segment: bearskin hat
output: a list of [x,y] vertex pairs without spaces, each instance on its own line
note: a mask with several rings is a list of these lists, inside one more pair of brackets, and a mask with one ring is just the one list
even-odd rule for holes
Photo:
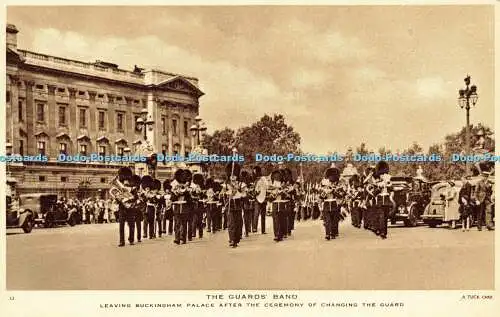
[[130,180],[132,186],[135,187],[139,187],[141,184],[141,177],[137,175],[133,175],[131,178],[131,182]]
[[374,176],[377,178],[384,174],[388,174],[390,170],[389,164],[387,162],[383,161],[379,161],[376,166]]
[[192,172],[188,169],[184,169],[183,172],[183,179],[184,183],[188,183],[192,181]]
[[212,178],[208,178],[205,183],[205,188],[208,189],[213,189],[215,184],[214,180]]
[[147,188],[152,189],[154,185],[153,183],[154,181],[152,177],[148,175],[146,175],[142,177],[141,182],[141,186],[144,190],[145,189]]
[[479,162],[478,165],[480,172],[491,172],[494,168],[494,162],[492,161],[481,161],[483,162]]
[[121,167],[118,171],[118,175],[119,179],[123,181],[124,180],[129,180],[133,175],[132,170],[128,167]]
[[354,187],[359,187],[361,184],[361,180],[358,174],[356,174],[352,176],[349,181],[350,185]]
[[260,166],[254,166],[253,168],[253,172],[255,177],[258,178],[262,176],[262,171]]
[[184,183],[184,173],[182,169],[178,169],[174,174],[174,179],[179,183]]
[[218,192],[222,191],[222,184],[220,182],[216,181],[215,180],[213,187],[214,192]]
[[284,182],[288,182],[289,183],[293,182],[293,175],[292,171],[288,168],[284,168],[286,169],[281,170],[283,177],[284,178],[282,178]]
[[204,185],[205,181],[203,175],[199,173],[197,173],[193,175],[193,180],[192,178],[193,183],[203,188],[205,184]]
[[162,184],[160,180],[156,179],[155,180],[154,178],[153,183],[152,189],[157,190],[161,190],[162,186]]
[[334,167],[329,167],[325,172],[325,178],[329,179],[332,182],[337,182],[340,178],[340,171],[339,169]]
[[163,190],[171,190],[172,187],[169,179],[166,179],[163,183]]
[[283,174],[280,170],[276,170],[271,173],[271,181],[279,181],[279,182],[283,181]]
[[230,162],[232,163],[228,163],[226,167],[226,175],[228,179],[229,179],[231,175],[236,177],[238,180],[240,176],[241,167],[238,163]]
[[249,172],[245,170],[243,170],[240,175],[241,181],[247,184],[250,184],[248,183],[252,182],[252,174]]

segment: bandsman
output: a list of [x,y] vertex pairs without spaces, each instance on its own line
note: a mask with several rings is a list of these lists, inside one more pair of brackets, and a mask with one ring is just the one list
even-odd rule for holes
[[[128,238],[130,245],[134,245],[134,227],[135,225],[133,213],[131,209],[132,198],[123,199],[116,197],[115,198],[119,204],[119,247],[123,247],[125,244],[125,223],[127,223],[129,228],[129,233]],[[127,167],[121,167],[118,172],[118,177],[116,180],[120,188],[131,193],[132,189],[130,182],[133,175],[132,171]]]
[[195,238],[197,233],[199,238],[203,238],[203,224],[204,208],[203,203],[205,187],[205,181],[203,175],[199,173],[195,173],[193,177],[190,187],[191,197],[192,197],[191,218],[191,234],[190,238]]
[[255,182],[251,174],[247,171],[241,171],[241,181],[245,184],[242,195],[243,217],[244,224],[245,236],[248,237],[250,232],[252,232],[252,220],[254,215],[255,207],[256,192],[255,187]]
[[284,217],[286,210],[286,205],[287,201],[284,197],[285,193],[283,181],[283,174],[280,170],[276,170],[271,173],[271,183],[268,188],[268,200],[271,205],[271,210],[273,221],[274,241],[279,242],[283,240],[284,236],[285,228],[283,227],[284,219],[287,219]]
[[172,201],[174,220],[174,232],[175,234],[174,243],[179,245],[182,241],[182,244],[186,244],[188,234],[187,231],[189,216],[189,210],[191,197],[188,189],[191,176],[191,172],[189,170],[179,169],[174,173],[174,179],[171,184],[172,188]]
[[341,197],[339,197],[338,189],[338,183],[340,176],[340,170],[335,167],[330,167],[325,172],[324,178],[321,183],[320,196],[322,203],[322,213],[325,230],[325,239],[328,240],[335,239],[338,235],[338,224],[340,219]]
[[[162,226],[163,232],[164,234],[168,233],[168,235],[172,235],[173,231],[173,220],[172,197],[172,193],[171,191],[172,187],[170,183],[171,183],[169,179],[166,179],[163,183],[163,188],[164,192],[163,197],[163,209],[164,207],[163,216],[163,221]],[[167,227],[167,220],[168,222],[168,230]]]
[[389,172],[389,166],[386,161],[381,161],[377,163],[375,172],[374,177],[376,180],[376,187],[375,206],[376,216],[375,233],[383,239],[387,239],[387,231],[388,219],[389,213],[395,204],[393,197],[394,193],[392,190],[391,179]]
[[242,189],[243,183],[240,182],[240,172],[241,168],[239,164],[233,162],[227,165],[226,169],[227,179],[223,189],[225,200],[225,212],[227,215],[229,239],[229,245],[235,249],[238,245],[242,236],[242,227],[243,223],[242,214]]

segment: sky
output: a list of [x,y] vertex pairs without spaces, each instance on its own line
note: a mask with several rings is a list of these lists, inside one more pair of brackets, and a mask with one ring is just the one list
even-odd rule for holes
[[320,153],[344,151],[350,146],[354,148],[364,141],[372,151],[383,147],[403,150],[416,141],[425,149],[465,126],[465,110],[460,109],[457,103],[458,90],[465,86],[463,79],[468,73],[478,87],[479,101],[471,111],[471,123],[494,127],[494,6],[406,6],[307,6],[146,7],[8,7],[7,20],[18,27],[18,48],[41,53],[91,62],[99,59],[119,64],[120,68],[132,70],[134,65],[198,77],[205,95],[200,100],[200,113],[210,132],[227,126],[234,129],[253,123],[266,114],[282,113],[300,135],[302,149],[307,152]]

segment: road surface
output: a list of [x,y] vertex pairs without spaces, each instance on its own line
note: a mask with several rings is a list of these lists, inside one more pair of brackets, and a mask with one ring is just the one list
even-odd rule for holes
[[390,226],[388,240],[381,240],[368,231],[352,227],[347,221],[341,224],[339,239],[328,241],[323,240],[323,228],[320,220],[297,223],[293,236],[283,242],[275,243],[272,235],[271,218],[268,218],[268,235],[255,234],[243,239],[238,248],[229,248],[227,231],[214,234],[206,233],[202,240],[197,239],[185,245],[174,245],[171,236],[144,241],[140,244],[118,248],[118,224],[96,224],[33,230],[31,234],[25,234],[20,230],[7,230],[7,290],[199,290],[219,289],[274,290],[281,289],[302,290],[417,290],[494,289],[494,232],[472,230],[464,233],[460,229],[452,230],[445,227],[432,229],[425,226],[410,228]]

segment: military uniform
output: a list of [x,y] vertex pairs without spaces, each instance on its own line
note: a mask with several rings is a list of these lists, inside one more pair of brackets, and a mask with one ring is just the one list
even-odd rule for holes
[[266,197],[267,183],[266,178],[262,176],[262,172],[260,166],[254,167],[255,191],[256,191],[255,206],[252,225],[252,230],[255,234],[258,230],[258,221],[260,215],[261,221],[261,233],[264,234],[266,233],[266,205],[267,207]]
[[387,233],[388,219],[389,213],[394,206],[393,197],[392,199],[393,193],[391,190],[391,187],[389,171],[389,165],[384,161],[379,161],[377,165],[374,176],[376,180],[376,187],[375,208],[375,233],[383,239],[387,239]]
[[240,165],[235,163],[228,164],[226,169],[227,175],[227,181],[224,185],[225,209],[227,216],[229,240],[230,246],[234,248],[238,246],[242,236],[242,227],[243,223],[242,212],[242,184],[239,180],[240,172]]
[[203,191],[205,188],[205,182],[204,178],[202,174],[195,174],[192,181],[191,186],[192,205],[191,212],[191,238],[196,237],[197,232],[200,239],[203,237],[203,217],[204,213],[203,198]]
[[133,213],[134,217],[135,229],[137,236],[137,241],[141,243],[141,230],[143,218],[143,211],[146,205],[144,200],[142,199],[140,185],[141,187],[141,177],[137,175],[134,175],[131,182],[134,188],[132,192],[135,197],[135,201],[133,205]]
[[[163,233],[168,233],[168,235],[172,235],[173,231],[173,220],[172,199],[172,195],[171,191],[172,187],[170,183],[170,180],[165,180],[163,184],[163,188],[164,192],[163,199],[162,201],[164,210],[163,212],[162,227]],[[167,227],[167,223],[168,221],[168,225]]]
[[337,192],[338,190],[338,182],[340,175],[340,171],[334,167],[330,167],[325,172],[325,176],[321,183],[320,193],[320,197],[322,200],[322,214],[325,231],[325,239],[328,240],[335,239],[338,235],[338,225],[340,218],[341,198]]
[[[123,247],[125,244],[125,223],[129,224],[128,225],[129,231],[128,239],[130,244],[134,244],[134,229],[135,223],[132,209],[129,206],[130,201],[122,201],[118,200],[119,206],[119,247]],[[123,167],[119,169],[118,176],[118,180],[123,186],[127,190],[132,191],[132,186],[131,188],[130,183],[132,176],[132,172],[129,168]]]
[[187,228],[188,227],[189,211],[191,197],[188,190],[189,182],[192,173],[188,170],[178,169],[174,175],[174,181],[171,183],[172,187],[172,201],[174,220],[174,230],[175,234],[174,243],[179,244],[181,243],[186,244],[188,235]]
[[274,240],[278,242],[282,241],[284,237],[285,228],[283,227],[284,217],[286,210],[286,205],[287,201],[284,197],[284,185],[282,181],[283,175],[280,170],[276,170],[271,173],[271,183],[268,189],[268,199],[271,204],[271,209],[273,221]]
[[243,220],[244,224],[245,236],[248,237],[250,232],[252,232],[252,222],[254,214],[256,197],[255,184],[254,180],[250,173],[246,171],[241,171],[241,180],[245,185],[243,189],[243,196],[242,200],[243,210]]

